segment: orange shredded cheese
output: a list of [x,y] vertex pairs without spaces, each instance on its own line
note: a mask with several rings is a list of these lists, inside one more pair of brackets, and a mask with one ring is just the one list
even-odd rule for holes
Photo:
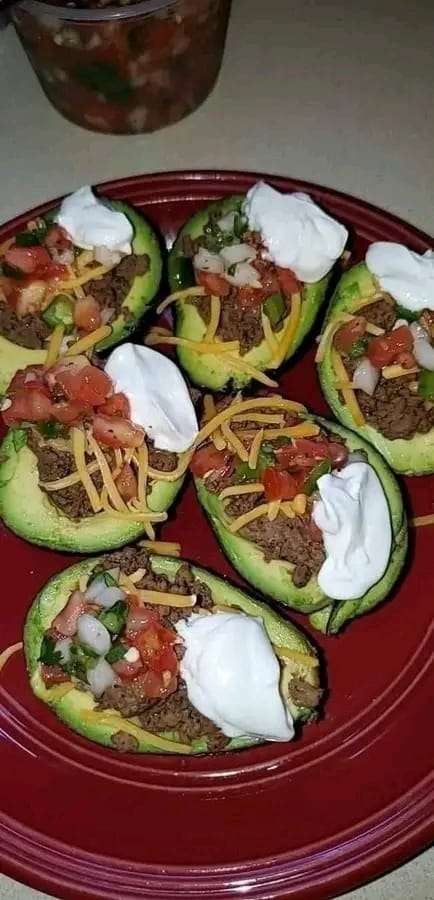
[[222,360],[222,362],[230,367],[250,376],[251,378],[268,387],[278,387],[278,383],[272,379],[263,372],[250,364],[244,358],[231,356],[226,353]]
[[[204,422],[207,422],[213,419],[216,414],[216,409],[214,399],[211,394],[206,394],[203,401],[204,405]],[[217,450],[223,450],[226,448],[226,444],[222,436],[220,429],[217,429],[212,435],[212,440]]]
[[195,606],[197,598],[195,594],[189,595],[185,595],[174,593],[155,591],[157,590],[135,589],[135,594],[138,598],[146,603],[148,603],[181,608],[191,608]]
[[430,514],[422,516],[416,517],[410,520],[409,524],[414,527],[422,527],[434,525],[434,514]]
[[65,331],[64,326],[58,323],[55,327],[50,337],[45,364],[47,368],[52,367],[58,358]]
[[[343,388],[342,391],[344,401],[350,413],[355,424],[359,426],[365,425],[365,420],[356,398],[355,392],[350,388]],[[348,377],[345,367],[339,354],[333,347],[331,359],[334,372],[338,380],[342,383]]]
[[88,270],[88,272],[80,276],[75,276],[70,279],[63,282],[56,282],[56,291],[61,292],[73,289],[76,287],[81,286],[91,280],[100,279],[114,268],[101,265]]
[[232,420],[234,422],[242,422],[251,421],[257,423],[266,423],[284,426],[284,419],[283,415],[276,414],[276,415],[264,413],[259,413],[251,412],[253,413],[239,414],[234,416]]
[[[286,426],[283,428],[265,428],[263,435],[265,439],[271,439],[279,437],[289,437],[296,438],[318,436],[320,429],[316,424],[306,422],[293,426]],[[242,434],[248,438],[253,437],[257,432],[246,430]]]
[[137,484],[138,486],[137,497],[139,504],[143,504],[146,505],[146,493],[147,481],[149,465],[148,460],[149,456],[146,441],[138,449],[137,455],[138,465],[138,471]]
[[310,668],[315,668],[319,666],[319,662],[318,658],[301,652],[293,650],[284,646],[277,645],[273,645],[274,652],[279,657],[300,663]]
[[262,308],[261,316],[262,324],[266,342],[268,346],[270,356],[272,361],[278,353],[279,349],[279,342],[273,330],[271,325],[270,320],[266,314]]
[[270,504],[268,503],[264,503],[241,515],[231,522],[227,529],[232,533],[235,533],[255,519],[263,516],[268,515]]
[[281,504],[281,500],[276,500],[269,503],[268,516],[268,521],[273,521],[277,518]]
[[23,642],[18,642],[8,647],[0,653],[0,671],[2,670],[8,661],[12,656],[23,648]]
[[291,519],[295,517],[295,513],[292,507],[292,505],[290,501],[286,501],[281,503],[281,507],[280,508],[283,513],[289,518]]
[[164,344],[186,347],[195,352],[202,354],[228,354],[239,349],[239,341],[234,341],[222,342],[218,341],[209,343],[202,341],[193,341],[186,338],[174,336],[166,336],[151,330],[145,338],[144,343],[149,346]]
[[151,468],[150,466],[148,469],[148,476],[153,479],[163,481],[174,481],[182,477],[187,469],[193,454],[192,449],[179,455],[179,461],[176,469],[169,472],[165,472]]
[[85,489],[94,512],[99,512],[102,508],[102,504],[98,493],[87,470],[85,456],[85,449],[86,445],[84,432],[78,427],[72,427],[71,431],[72,447],[76,468]]
[[290,501],[293,511],[298,515],[304,515],[307,505],[307,496],[302,493],[296,495],[294,499]]
[[120,512],[127,512],[127,507],[118,490],[115,483],[114,478],[104,454],[92,434],[88,434],[88,440],[89,448],[93,453],[99,466],[103,480],[104,485],[111,502],[116,510]]
[[227,421],[221,424],[221,430],[226,443],[230,445],[243,462],[247,462],[249,457],[249,452],[242,442],[231,429]]
[[79,339],[73,344],[68,349],[64,355],[68,357],[84,353],[106,338],[111,334],[112,330],[111,325],[102,325],[94,331]]
[[256,468],[261,447],[264,437],[264,430],[262,427],[256,434],[252,441],[250,449],[248,461],[248,465],[251,470]]
[[416,374],[421,371],[419,367],[405,368],[398,364],[383,367],[382,372],[382,377],[388,380],[405,376],[406,375]]
[[[50,482],[39,482],[39,486],[48,492],[53,491],[62,490],[80,482],[82,479],[80,473],[76,471],[67,476]],[[88,463],[86,470],[90,476],[91,475],[98,471],[99,467],[98,462]]]
[[222,490],[218,496],[219,500],[222,501],[232,496],[243,495],[253,493],[260,493],[264,492],[264,487],[262,483],[256,482],[255,483],[232,485]]
[[305,407],[301,404],[284,398],[280,396],[255,398],[237,402],[222,410],[210,421],[205,423],[200,430],[194,442],[194,446],[198,446],[216,430],[222,423],[231,419],[238,413],[244,413],[251,410],[257,410],[263,408],[276,408],[291,412],[302,413],[306,412]]
[[157,554],[170,556],[179,557],[181,553],[181,546],[179,543],[173,542],[155,541],[143,540],[139,542],[139,546],[143,547]]
[[174,292],[168,296],[165,300],[160,303],[155,312],[159,315],[171,304],[176,301],[181,301],[190,297],[201,296],[205,295],[205,287],[197,286],[192,287]]
[[215,296],[211,296],[211,306],[210,319],[204,337],[204,342],[208,343],[214,340],[219,325],[221,310],[221,302],[219,297]]

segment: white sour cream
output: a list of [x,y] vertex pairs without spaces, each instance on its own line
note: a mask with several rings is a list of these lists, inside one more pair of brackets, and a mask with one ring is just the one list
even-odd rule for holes
[[263,182],[258,182],[248,192],[245,205],[245,211],[251,229],[260,232],[268,252],[267,257],[280,267],[290,268],[301,281],[311,283],[317,281],[327,274],[337,259],[342,253],[348,237],[347,229],[327,214],[305,193],[282,194]]
[[390,294],[396,301],[407,309],[415,312],[425,309],[434,310],[434,252],[430,249],[423,254],[419,254],[410,250],[403,245],[392,242],[376,242],[370,245],[366,254],[366,264],[371,273],[376,276],[382,289]]
[[148,436],[153,440],[156,448],[177,452],[183,452],[191,446],[198,432],[198,425],[194,408],[185,382],[176,365],[164,355],[147,347],[126,343],[112,351],[105,365],[105,371],[113,381],[115,391],[124,393],[129,400],[132,421],[143,428]]
[[208,616],[193,614],[186,620],[181,619],[175,626],[185,645],[185,653],[180,663],[181,676],[185,680],[189,699],[193,706],[212,721],[229,737],[245,736],[260,737],[273,741],[290,741],[294,735],[293,720],[279,693],[280,667],[266,632],[260,620],[239,613],[218,613]]
[[133,227],[125,214],[111,209],[95,197],[89,186],[84,186],[71,195],[64,199],[56,218],[59,225],[63,227],[74,244],[82,249],[91,250],[102,247],[125,255],[132,253]]
[[326,557],[318,575],[319,585],[326,595],[335,599],[354,599],[362,597],[383,575],[387,567],[391,551],[392,537],[389,509],[382,485],[374,469],[365,462],[353,462],[340,471],[320,477],[317,481],[321,499],[315,502],[313,509],[313,520],[323,533]]

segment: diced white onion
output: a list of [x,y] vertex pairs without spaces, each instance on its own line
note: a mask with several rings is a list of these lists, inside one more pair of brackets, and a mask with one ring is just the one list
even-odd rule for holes
[[398,318],[395,322],[393,326],[392,330],[395,330],[403,326],[408,326],[408,324],[409,324],[407,320],[402,318]]
[[220,218],[217,222],[218,227],[224,232],[232,232],[234,228],[235,218],[236,213],[233,211],[229,212]]
[[72,248],[67,248],[60,250],[53,248],[50,251],[50,253],[52,258],[55,263],[61,265],[70,266],[74,261],[74,252]]
[[85,613],[78,617],[77,624],[77,633],[79,641],[84,644],[99,655],[105,655],[110,648],[111,644],[110,634],[106,627],[94,617],[89,614]]
[[348,454],[346,465],[354,463],[359,462],[367,463],[367,458],[366,454],[361,451],[353,451]]
[[97,698],[101,696],[106,689],[114,684],[116,677],[112,668],[106,660],[101,657],[93,668],[88,669],[87,674],[87,679],[93,694]]
[[85,596],[86,600],[97,603],[105,608],[109,608],[119,601],[124,599],[126,595],[123,590],[116,586],[107,586],[104,580],[104,576],[102,575],[97,577],[86,591]]
[[428,334],[424,328],[418,322],[413,322],[410,326],[410,330],[412,334],[414,343],[413,350],[414,355],[417,362],[421,367],[430,371],[434,371],[434,348],[431,344]]
[[369,395],[372,396],[378,383],[381,371],[372,365],[368,358],[363,357],[358,364],[354,372],[352,380],[354,387],[363,391]]
[[70,650],[72,642],[71,638],[66,637],[57,641],[55,645],[55,651],[61,653],[61,663],[68,663],[71,655]]
[[234,276],[226,274],[226,279],[235,286],[240,287],[248,285],[254,288],[261,288],[261,284],[258,278],[258,272],[250,263],[246,262],[237,264]]
[[254,248],[248,244],[244,243],[238,243],[222,248],[220,255],[224,262],[226,267],[227,268],[234,264],[251,261],[256,258],[256,252]]
[[118,264],[121,260],[122,256],[118,251],[114,251],[102,246],[94,247],[94,257],[96,261],[102,265],[107,266],[114,266]]
[[193,258],[193,264],[196,269],[216,274],[222,274],[224,271],[224,264],[219,254],[210,252],[202,246]]
[[138,661],[140,657],[140,655],[139,650],[135,647],[130,647],[123,657],[124,660],[129,663],[134,663]]

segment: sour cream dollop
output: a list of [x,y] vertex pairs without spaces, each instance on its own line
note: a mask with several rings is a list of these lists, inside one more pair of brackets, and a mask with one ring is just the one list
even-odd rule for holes
[[280,267],[290,268],[301,281],[312,283],[320,279],[328,273],[336,260],[342,253],[348,237],[347,229],[317,206],[309,195],[302,193],[282,194],[264,182],[258,182],[248,192],[245,204],[245,211],[251,229],[260,232],[268,252],[267,257]]
[[129,400],[132,420],[135,424],[143,427],[146,433],[154,442],[156,448],[177,452],[183,452],[191,446],[198,432],[198,425],[194,408],[185,381],[175,364],[165,356],[147,347],[126,343],[111,352],[104,369],[114,383],[115,391],[124,393]]
[[434,252],[430,249],[423,254],[419,254],[398,243],[390,242],[375,242],[369,246],[365,259],[367,266],[371,273],[376,276],[382,289],[390,294],[396,301],[407,309],[415,312],[425,309],[434,310]]
[[132,253],[133,228],[127,216],[123,213],[112,209],[107,206],[96,197],[89,186],[84,186],[63,200],[56,218],[59,225],[63,227],[75,245],[83,249],[90,250],[103,247],[125,255]]
[[383,575],[387,567],[391,551],[392,535],[389,508],[380,480],[372,467],[365,462],[353,462],[338,472],[321,476],[317,481],[321,499],[315,502],[313,509],[313,519],[323,535],[326,557],[318,575],[319,585],[326,595],[335,599],[356,599],[364,595]]
[[185,652],[180,664],[181,676],[186,682],[188,696],[192,705],[212,721],[229,737],[245,736],[260,737],[273,741],[290,741],[294,735],[293,720],[283,702],[279,690],[280,668],[267,634],[260,620],[238,613],[219,613],[208,616],[193,614],[186,620],[180,620],[175,626],[185,645]]

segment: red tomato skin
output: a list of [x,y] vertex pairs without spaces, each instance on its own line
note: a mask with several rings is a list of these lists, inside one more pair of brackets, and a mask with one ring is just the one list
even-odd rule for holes
[[341,327],[334,335],[333,344],[338,352],[348,353],[355,342],[361,338],[366,333],[366,320],[362,317],[355,317],[355,318]]
[[112,663],[112,668],[122,680],[128,680],[134,678],[143,668],[143,664],[140,657],[136,662],[129,662],[126,660],[122,659]]
[[130,447],[138,447],[144,442],[144,430],[132,424],[130,421],[119,416],[111,417],[102,415],[98,413],[94,416],[93,423],[93,433],[96,441],[115,448]]
[[63,401],[52,405],[52,415],[55,420],[62,424],[68,425],[78,421],[87,413],[89,412],[89,407],[75,401]]
[[195,271],[197,281],[199,285],[204,287],[205,291],[209,294],[223,297],[228,295],[231,290],[231,285],[223,276],[216,274],[207,272],[200,270]]
[[137,496],[137,490],[138,486],[136,477],[132,468],[128,463],[125,463],[115,481],[117,488],[122,498],[127,501]]
[[140,688],[147,697],[158,699],[162,699],[172,693],[177,689],[177,678],[175,675],[171,675],[171,677],[167,684],[164,683],[163,678],[163,674],[153,672],[148,669],[143,675],[139,675],[134,681]]
[[262,304],[266,297],[268,292],[261,288],[256,288],[246,285],[238,288],[236,296],[236,302],[242,309],[257,308]]
[[48,252],[45,248],[40,246],[22,247],[12,246],[5,254],[4,258],[6,263],[26,275],[36,279],[47,279],[60,276],[64,274],[66,270],[64,266],[56,265],[52,260]]
[[65,683],[71,680],[69,675],[64,671],[60,665],[51,665],[41,664],[41,674],[44,684],[48,687],[52,686],[56,684]]
[[104,402],[112,391],[112,384],[111,380],[104,371],[95,366],[89,365],[81,369],[78,375],[78,387],[77,399],[81,402],[97,406]]
[[226,451],[218,451],[214,446],[209,444],[196,451],[190,463],[190,468],[194,476],[199,477],[203,477],[206,473],[211,471],[220,473],[222,477],[232,473],[234,466],[234,456]]
[[160,616],[157,610],[150,610],[137,604],[131,605],[131,601],[130,603],[126,625],[126,629],[125,633],[127,638],[133,641],[138,633],[150,627],[160,625]]
[[413,347],[413,338],[408,326],[404,325],[386,335],[375,337],[370,341],[367,351],[367,355],[372,364],[379,369],[392,363],[398,358],[401,353],[406,353],[412,351]]
[[293,294],[300,293],[302,285],[296,277],[292,270],[288,268],[284,268],[276,266],[277,279],[282,293],[288,297]]
[[348,451],[345,445],[331,441],[315,441],[301,438],[294,440],[293,445],[287,445],[277,449],[275,453],[279,463],[283,468],[304,467],[310,467],[315,461],[319,461],[325,459],[330,459],[333,466],[340,466],[344,464],[348,456]]
[[130,405],[128,399],[125,394],[119,392],[114,394],[106,399],[103,404],[99,405],[98,412],[108,416],[114,416],[118,415],[125,418],[130,418]]
[[92,296],[89,295],[76,300],[74,308],[74,323],[78,328],[90,333],[96,329],[101,325],[101,310],[99,304]]
[[71,637],[75,635],[77,628],[77,621],[80,615],[84,613],[86,609],[86,601],[83,593],[79,591],[74,591],[71,596],[67,604],[55,618],[52,623],[52,627],[57,633],[66,637]]
[[40,388],[30,389],[23,388],[16,391],[11,398],[11,406],[7,409],[3,410],[2,415],[4,423],[9,427],[19,422],[27,421],[30,422],[42,422],[47,421],[51,418],[52,410],[51,400],[47,396]]
[[264,485],[266,500],[270,502],[277,500],[292,500],[300,490],[298,481],[294,476],[287,472],[277,468],[271,467],[264,470],[262,480]]

